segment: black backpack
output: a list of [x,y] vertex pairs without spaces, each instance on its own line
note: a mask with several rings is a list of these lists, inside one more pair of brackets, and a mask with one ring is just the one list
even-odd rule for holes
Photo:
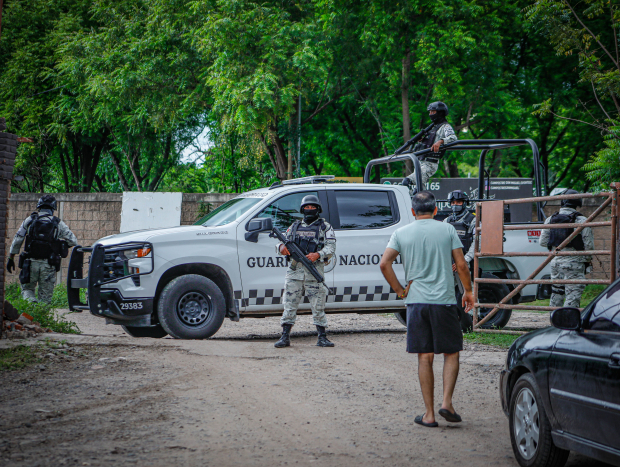
[[[555,247],[559,246],[565,239],[573,233],[574,229],[572,228],[568,228],[564,229],[550,229],[550,237],[547,245],[550,252]],[[569,214],[561,214],[558,211],[551,216],[550,224],[556,224],[575,223],[578,216],[584,216],[580,213],[576,212]],[[584,251],[585,249],[583,239],[581,234],[578,234],[567,246],[573,248],[578,251]]]
[[35,211],[31,216],[32,221],[29,224],[26,236],[25,252],[27,253],[28,258],[35,259],[51,259],[53,255],[58,255],[61,251],[61,243],[58,239],[58,227],[60,220],[59,218],[45,214],[41,216]]

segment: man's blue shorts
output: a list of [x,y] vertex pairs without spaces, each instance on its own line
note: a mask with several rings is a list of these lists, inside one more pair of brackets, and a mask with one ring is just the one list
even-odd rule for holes
[[460,352],[463,348],[463,338],[458,311],[456,305],[420,304],[408,304],[407,309],[407,353],[433,353],[438,354]]

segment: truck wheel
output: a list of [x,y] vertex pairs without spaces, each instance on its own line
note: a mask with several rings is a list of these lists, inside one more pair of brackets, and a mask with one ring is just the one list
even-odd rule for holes
[[120,327],[122,327],[126,333],[133,337],[140,338],[146,337],[153,338],[163,338],[169,334],[159,325],[152,326],[148,327],[142,327],[124,326],[124,325]]
[[405,310],[398,312],[394,313],[394,315],[400,323],[406,327],[407,325],[407,315],[406,308]]
[[165,286],[160,296],[157,308],[158,318],[164,330],[174,338],[183,339],[204,339],[210,337],[216,333],[222,325],[226,311],[225,298],[218,286],[212,280],[200,275],[188,274],[174,279]]
[[[498,303],[511,292],[506,284],[501,284],[493,283],[491,284],[480,284],[478,295],[478,303]],[[507,324],[512,314],[512,310],[505,309],[501,309],[488,321],[481,327],[485,329],[501,329]],[[463,332],[471,332],[473,324],[473,318],[471,314],[465,314],[461,304],[462,296],[457,288],[457,306],[459,310]],[[491,308],[481,308],[479,311],[479,320],[483,319],[491,310]],[[498,277],[490,273],[482,272],[482,278],[499,279]]]
[[565,465],[570,451],[555,447],[551,434],[551,427],[543,405],[541,396],[533,374],[527,373],[520,377],[513,388],[509,408],[509,426],[511,442],[515,457],[520,466],[527,467],[561,467]]

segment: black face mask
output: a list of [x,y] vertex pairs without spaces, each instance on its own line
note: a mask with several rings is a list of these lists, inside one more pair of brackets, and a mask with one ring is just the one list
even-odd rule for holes
[[310,224],[317,220],[319,217],[319,210],[317,209],[303,209],[304,218],[304,222],[308,224]]
[[439,111],[434,114],[430,115],[431,121],[436,124],[445,121],[445,118],[443,114],[443,111]]
[[454,215],[457,216],[463,213],[465,208],[465,206],[463,205],[452,205],[451,208]]

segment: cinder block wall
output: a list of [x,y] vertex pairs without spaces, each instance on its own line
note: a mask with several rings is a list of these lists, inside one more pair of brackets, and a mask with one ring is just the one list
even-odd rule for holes
[[[102,237],[119,233],[121,219],[122,193],[54,193],[58,203],[58,210],[55,214],[65,222],[77,237],[80,245],[89,246]],[[214,209],[235,196],[235,194],[206,193],[208,194],[184,194],[182,204],[181,225],[192,225],[202,214]],[[6,248],[7,255],[14,236],[22,223],[36,208],[36,203],[43,194],[29,193],[14,193],[10,197],[7,229]],[[62,269],[58,279],[64,282],[68,265],[68,258],[63,260]],[[18,271],[13,274],[7,274],[7,282],[13,282],[18,280]]]

